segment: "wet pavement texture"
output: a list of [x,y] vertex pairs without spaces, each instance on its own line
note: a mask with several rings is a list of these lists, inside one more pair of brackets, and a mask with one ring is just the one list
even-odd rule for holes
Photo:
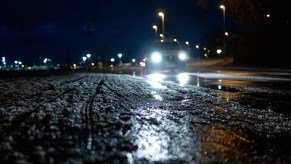
[[77,73],[73,74],[43,77],[17,78],[10,78],[0,79],[0,136],[0,163],[250,163],[291,163],[291,155],[290,86],[290,81],[285,77],[266,76],[264,78],[246,75],[234,76],[230,74],[187,73],[175,75],[152,75],[136,76],[117,74],[87,73]]

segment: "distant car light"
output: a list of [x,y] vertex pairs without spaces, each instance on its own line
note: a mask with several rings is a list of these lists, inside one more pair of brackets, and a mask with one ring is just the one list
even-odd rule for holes
[[182,53],[179,53],[178,58],[179,56],[179,59],[183,61],[186,60],[187,56],[184,52],[180,52]]
[[152,53],[151,57],[151,61],[155,63],[160,63],[162,59],[162,55],[158,52],[153,52],[155,53]]
[[141,67],[145,67],[146,65],[144,61],[142,61],[139,63]]

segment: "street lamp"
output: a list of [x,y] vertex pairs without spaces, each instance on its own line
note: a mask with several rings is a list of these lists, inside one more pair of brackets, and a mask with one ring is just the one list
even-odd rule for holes
[[123,54],[119,53],[118,56],[120,60],[120,65],[122,63],[121,59],[122,55]]
[[88,59],[87,58],[86,56],[83,56],[82,59],[84,63],[86,63],[84,62]]
[[[223,26],[224,34],[226,33],[226,24],[225,21],[226,23],[225,18],[225,6],[224,5],[220,5],[220,7],[223,11]],[[224,35],[224,52],[225,57],[226,55],[226,35]]]
[[86,58],[87,56],[89,63],[90,61],[91,54],[87,53],[89,54],[86,54]]
[[153,25],[153,29],[155,30],[155,36],[157,40],[158,37],[158,27],[155,25]]
[[164,26],[165,14],[163,12],[159,12],[158,14],[162,19],[162,26],[163,34],[165,37],[165,24]]

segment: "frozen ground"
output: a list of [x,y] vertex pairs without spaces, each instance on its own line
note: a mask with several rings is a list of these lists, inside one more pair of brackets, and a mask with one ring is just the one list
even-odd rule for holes
[[[222,95],[220,90],[203,88],[196,85],[176,83],[165,80],[161,81],[144,77],[138,77],[127,75],[110,74],[76,73],[71,75],[22,78],[6,78],[0,79],[0,136],[0,163],[95,163],[99,162],[118,163],[135,163],[139,162],[150,163],[156,162],[161,163],[240,163],[291,163],[291,125],[290,116],[275,112],[271,110],[263,110],[244,105],[230,98],[237,94],[229,91]],[[249,91],[255,89],[250,87],[244,87]],[[283,91],[278,91],[282,94],[290,94]]]

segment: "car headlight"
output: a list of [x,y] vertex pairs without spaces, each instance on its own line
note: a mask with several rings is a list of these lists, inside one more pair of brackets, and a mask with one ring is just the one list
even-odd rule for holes
[[155,52],[151,54],[151,61],[155,63],[160,63],[162,59],[162,57],[161,53],[157,52]]
[[183,61],[187,59],[187,57],[186,53],[182,52],[181,53],[180,52],[178,56],[179,58],[179,59]]

